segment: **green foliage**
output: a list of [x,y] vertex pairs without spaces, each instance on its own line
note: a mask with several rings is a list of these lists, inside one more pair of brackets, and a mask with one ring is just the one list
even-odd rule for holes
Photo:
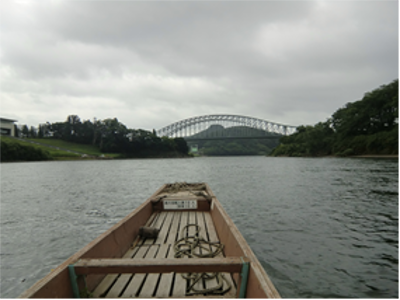
[[[188,149],[185,139],[171,139],[167,137],[157,137],[154,130],[152,132],[139,129],[129,129],[123,124],[119,122],[117,118],[101,120],[94,120],[94,122],[87,120],[82,122],[78,116],[74,115],[70,115],[65,122],[60,122],[47,125],[48,130],[52,132],[54,138],[76,143],[89,145],[93,145],[103,153],[118,153],[122,157],[165,157],[163,156],[173,157],[188,156]],[[91,152],[81,151],[85,153]]]
[[[98,156],[104,153],[113,153],[112,157],[183,157],[188,156],[189,149],[184,139],[180,138],[157,137],[154,130],[152,132],[139,129],[129,129],[117,119],[94,120],[94,122],[87,120],[82,122],[78,116],[74,115],[70,115],[65,122],[49,123],[40,125],[38,132],[32,127],[29,131],[28,126],[24,125],[21,131],[22,136],[32,138],[41,143],[82,153]],[[15,160],[32,160],[33,153],[38,149],[50,149],[46,153],[49,157],[43,156],[33,160],[39,160],[51,158],[65,158],[67,157],[76,158],[81,155],[37,145],[33,146],[36,150],[24,158],[17,153],[15,158],[11,156],[10,151],[19,150],[16,152],[20,153],[19,146],[15,146],[9,147],[4,144],[4,161]],[[20,144],[24,149],[24,142],[18,141],[13,143]],[[28,145],[27,149],[31,150],[32,146]]]
[[[44,144],[31,144],[28,139],[24,140],[19,140],[11,138],[13,137],[2,136],[0,140],[10,143],[15,143],[20,145],[23,147],[29,146],[49,154],[51,159],[53,160],[76,159],[81,157],[81,155],[70,152],[66,150],[56,149],[45,145],[53,144],[53,146],[60,146],[60,144],[65,144],[63,147],[70,150],[74,150],[74,146],[80,146],[78,145],[58,140],[53,140],[43,139],[31,139],[40,143],[44,142]],[[20,161],[25,161],[25,159],[21,158]]]
[[29,145],[25,145],[2,138],[1,141],[1,162],[25,161],[39,161],[50,160],[52,159],[49,153],[43,150]]
[[332,125],[337,134],[344,137],[360,135],[369,135],[385,131],[389,131],[398,126],[397,120],[398,118],[398,79],[388,85],[384,85],[379,88],[365,94],[362,100],[351,103],[347,103],[344,108],[337,110],[332,116]]
[[175,144],[176,150],[180,153],[185,153],[185,154],[189,152],[189,148],[186,141],[182,138],[175,138],[173,140]]
[[[97,146],[90,145],[86,144],[80,144],[72,142],[68,142],[63,140],[52,138],[36,138],[31,140],[35,141],[45,145],[47,145],[55,147],[67,149],[69,150],[87,154],[89,155],[100,156],[102,153]],[[57,156],[64,156],[65,152],[63,151],[62,150],[63,153]],[[50,150],[51,152],[51,148],[47,148]],[[53,151],[56,152],[61,152],[59,151]]]
[[277,156],[310,156],[331,155],[331,145],[334,138],[334,132],[330,126],[330,122],[321,122],[313,126],[299,126],[294,134],[281,138],[281,144],[273,151],[272,155]]
[[23,125],[22,130],[22,135],[26,137],[29,136],[29,130],[27,126],[28,125]]
[[347,103],[344,107],[337,110],[327,122],[319,123],[314,126],[299,126],[293,135],[281,138],[281,144],[271,154],[275,156],[317,156],[336,155],[341,156],[375,154],[398,154],[398,79],[389,84],[381,87],[365,94],[362,100],[351,103]]

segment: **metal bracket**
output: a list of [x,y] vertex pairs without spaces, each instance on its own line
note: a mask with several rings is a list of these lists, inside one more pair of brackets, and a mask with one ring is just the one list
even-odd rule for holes
[[241,259],[243,263],[241,274],[241,283],[239,293],[239,298],[245,298],[246,293],[247,289],[248,278],[249,270],[249,262],[245,262],[243,259],[243,257],[241,257]]
[[78,278],[75,272],[75,270],[74,265],[69,265],[68,267],[71,284],[74,297],[75,298],[80,298],[80,294],[77,282],[77,278]]

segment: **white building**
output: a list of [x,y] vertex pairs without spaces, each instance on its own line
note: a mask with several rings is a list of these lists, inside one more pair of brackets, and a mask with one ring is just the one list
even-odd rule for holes
[[15,134],[14,123],[18,121],[10,119],[4,118],[0,118],[0,134],[2,135],[15,136]]

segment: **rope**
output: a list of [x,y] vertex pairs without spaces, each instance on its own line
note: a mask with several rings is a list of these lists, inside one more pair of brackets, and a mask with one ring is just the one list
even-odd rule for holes
[[[193,183],[179,182],[175,182],[177,183],[168,184],[164,190],[165,193],[174,194],[174,193],[178,193],[180,191],[187,191],[196,196],[198,196],[206,198],[207,200],[211,200],[211,198],[206,192],[206,187],[204,183]],[[167,197],[165,194],[163,197]],[[162,199],[158,199],[158,201],[160,200]]]
[[196,190],[201,191],[206,189],[205,184],[203,183],[191,183],[181,182],[177,182],[175,183],[169,184],[165,187],[164,192],[171,193],[176,193],[180,191],[188,191],[192,193],[194,193],[193,189],[194,190]]
[[[210,258],[215,257],[223,252],[224,245],[217,242],[210,242],[199,236],[200,226],[196,224],[189,224],[182,228],[181,234],[182,238],[175,242],[174,247],[175,253],[174,258],[181,258],[187,256],[190,258],[196,257],[203,258]],[[182,277],[187,280],[187,288],[186,295],[206,294],[211,295],[220,295],[225,293],[231,289],[231,286],[223,274],[219,273],[190,273],[186,275],[182,274]],[[208,281],[215,279],[217,282],[217,286],[205,289],[198,289],[194,288],[195,284],[203,280]],[[190,227],[196,227],[195,234],[191,236],[185,234],[185,229],[188,233]],[[226,281],[227,288],[223,290],[223,282]]]

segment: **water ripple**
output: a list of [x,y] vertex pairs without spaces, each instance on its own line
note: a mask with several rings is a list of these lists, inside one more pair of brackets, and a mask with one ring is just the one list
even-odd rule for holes
[[67,258],[114,224],[139,205],[164,183],[181,181],[208,182],[216,195],[247,241],[283,297],[296,298],[398,298],[398,162],[393,160],[341,159],[332,158],[322,159],[247,157],[234,158],[199,158],[187,160],[141,160],[3,164],[1,175],[1,286],[1,297],[14,298]]

